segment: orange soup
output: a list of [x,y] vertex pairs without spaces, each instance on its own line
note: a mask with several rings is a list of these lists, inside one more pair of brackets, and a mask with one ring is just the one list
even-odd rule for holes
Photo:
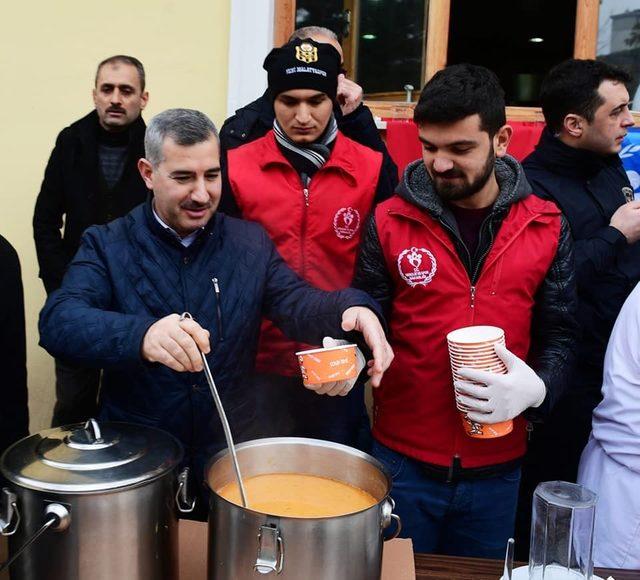
[[[378,502],[373,496],[361,489],[342,482],[320,476],[292,473],[277,473],[260,475],[243,479],[249,508],[259,512],[288,517],[312,518],[337,516],[359,511],[372,506]],[[232,481],[216,491],[218,495],[238,505],[242,505],[239,490],[236,482]]]

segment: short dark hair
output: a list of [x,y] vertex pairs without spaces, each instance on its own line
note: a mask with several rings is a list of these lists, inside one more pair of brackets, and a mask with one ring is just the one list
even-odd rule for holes
[[419,125],[426,123],[452,123],[476,114],[480,117],[481,130],[486,131],[491,138],[506,123],[505,102],[505,94],[495,73],[482,66],[467,64],[456,64],[448,67],[436,73],[424,87],[414,111],[414,122]]
[[550,130],[556,133],[562,129],[565,117],[569,114],[577,114],[591,122],[598,107],[604,102],[597,90],[603,81],[608,80],[627,84],[631,81],[631,77],[626,71],[602,61],[587,59],[569,59],[553,67],[545,78],[541,86],[540,99],[545,120]]
[[123,64],[127,64],[135,67],[138,74],[142,93],[145,89],[146,83],[146,77],[143,65],[137,58],[126,55],[114,55],[100,62],[97,68],[95,78],[95,83],[97,87],[98,76],[102,67],[108,64],[115,64],[119,63]]

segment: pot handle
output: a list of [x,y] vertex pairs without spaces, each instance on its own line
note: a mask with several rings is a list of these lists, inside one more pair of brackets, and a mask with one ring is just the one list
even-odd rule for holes
[[384,542],[397,538],[401,532],[402,528],[402,524],[400,516],[392,512],[395,508],[395,501],[389,496],[382,505],[382,519],[381,526],[383,530],[389,526],[392,520],[395,520],[396,524],[396,528],[390,537],[385,538]]
[[43,534],[50,528],[58,532],[66,530],[70,526],[71,517],[68,508],[61,504],[55,503],[49,503],[45,509],[45,522],[31,537],[27,539],[21,547],[11,556],[9,560],[0,565],[0,572],[6,570],[13,562],[17,560],[26,549],[30,546]]
[[196,499],[197,498],[189,499],[188,486],[189,467],[185,467],[178,476],[178,486],[175,498],[176,505],[180,513],[185,514],[193,512],[195,507]]
[[258,535],[258,549],[256,561],[254,565],[254,571],[264,575],[274,572],[279,575],[283,570],[284,558],[284,544],[277,525],[261,525]]
[[6,488],[2,488],[0,502],[0,534],[4,536],[12,536],[17,530],[21,520],[21,516],[17,506],[17,495],[5,487]]

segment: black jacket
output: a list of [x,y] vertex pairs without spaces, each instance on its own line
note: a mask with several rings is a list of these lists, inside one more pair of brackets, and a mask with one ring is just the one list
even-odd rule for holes
[[[573,362],[577,336],[576,313],[576,297],[572,242],[567,221],[563,218],[555,257],[537,294],[531,332],[530,363],[547,387],[547,397],[540,407],[528,411],[527,415],[532,420],[540,420],[547,416],[565,389]],[[531,194],[531,189],[519,164],[513,158],[505,157],[496,161],[496,175],[500,188],[500,193],[490,213],[481,226],[478,246],[475,255],[471,256],[460,235],[455,218],[432,188],[431,181],[421,160],[408,165],[398,190],[398,195],[426,212],[440,223],[452,240],[473,284],[477,279],[497,233],[511,206]],[[381,305],[387,317],[392,316],[391,307],[395,290],[379,243],[374,213],[370,218],[362,242],[353,285],[370,293]]]
[[[262,137],[273,127],[274,116],[273,105],[266,91],[261,97],[242,108],[237,110],[234,115],[227,119],[220,130],[221,156],[223,179],[223,192],[220,204],[220,210],[230,215],[238,215],[239,211],[233,196],[229,190],[226,166],[226,151],[233,149]],[[388,198],[394,191],[398,183],[398,170],[381,138],[370,110],[361,103],[352,113],[343,116],[338,106],[334,107],[334,113],[339,129],[343,134],[357,142],[383,154],[383,160],[376,195],[377,201]]]
[[24,307],[20,265],[17,253],[5,238],[0,235],[0,318],[0,345],[2,376],[0,383],[0,454],[11,444],[19,439],[28,435],[28,420],[26,350]]
[[[98,141],[99,123],[97,114],[95,110],[60,132],[46,168],[43,182],[36,203],[33,221],[34,236],[41,277],[48,293],[59,287],[66,268],[79,247],[80,237],[89,225],[105,223],[123,215],[147,198],[147,190],[136,166],[138,159],[144,156],[144,140],[145,124],[140,116],[129,128],[129,145],[124,170],[118,183],[107,194],[101,183],[101,175],[98,159]],[[100,211],[106,207],[111,207],[109,211]],[[110,196],[106,202],[101,196]],[[64,220],[64,233],[60,232]]]
[[640,243],[629,245],[622,233],[609,225],[612,215],[626,201],[621,188],[631,187],[618,155],[605,157],[567,146],[545,129],[535,150],[523,162],[524,170],[535,194],[543,198],[555,201],[568,220],[575,244],[576,272],[578,295],[578,320],[582,333],[578,354],[579,365],[572,381],[572,390],[580,390],[582,404],[587,396],[592,401],[586,406],[589,413],[599,401],[605,350],[615,320],[625,300],[640,278]]

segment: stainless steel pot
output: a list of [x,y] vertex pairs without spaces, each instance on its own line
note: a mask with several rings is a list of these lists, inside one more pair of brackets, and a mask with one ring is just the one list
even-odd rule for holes
[[217,495],[216,491],[235,478],[227,450],[216,455],[207,466],[206,479],[211,493],[209,532],[208,579],[213,580],[244,580],[260,578],[267,573],[284,580],[372,580],[380,578],[383,540],[382,533],[393,519],[397,520],[394,538],[400,531],[400,518],[392,513],[394,505],[390,497],[391,479],[383,465],[372,457],[349,447],[320,440],[297,438],[274,438],[251,441],[235,447],[244,478],[267,473],[297,473],[324,476],[359,487],[375,497],[378,503],[366,510],[336,517],[320,518],[280,517],[254,511],[249,508],[238,506]]
[[[9,537],[9,553],[13,559],[26,544],[26,549],[11,565],[11,580],[141,580],[177,578],[177,520],[174,503],[177,485],[175,471],[183,456],[182,446],[174,437],[157,429],[123,423],[98,423],[92,419],[86,424],[48,430],[19,441],[7,450],[0,461],[0,468],[9,485],[0,496],[0,531]],[[182,494],[187,476],[182,473],[178,493]]]

